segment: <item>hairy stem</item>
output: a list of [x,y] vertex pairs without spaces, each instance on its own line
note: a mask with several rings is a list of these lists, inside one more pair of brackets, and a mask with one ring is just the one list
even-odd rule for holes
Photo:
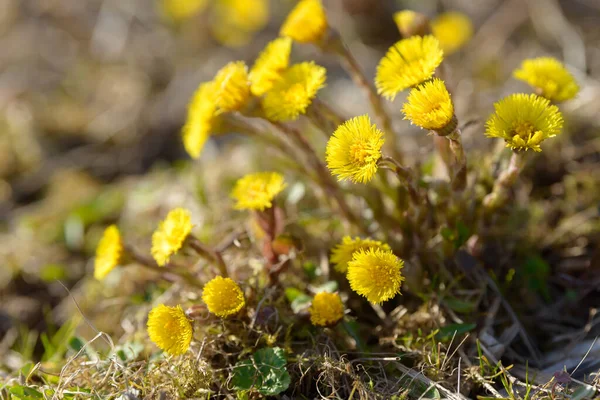
[[495,182],[491,193],[490,193],[484,198],[483,203],[488,211],[492,211],[504,205],[508,199],[509,191],[516,181],[522,167],[523,157],[518,152],[513,152],[507,167],[500,175]]
[[405,184],[412,202],[416,205],[423,204],[421,196],[416,188],[412,171],[411,169],[402,165],[395,159],[391,157],[385,156],[378,161],[381,167],[387,168],[395,172],[401,183]]
[[199,240],[195,237],[189,234],[187,241],[191,248],[195,251],[202,257],[209,261],[215,262],[221,274],[225,277],[229,277],[227,266],[221,254],[221,253],[206,245]]

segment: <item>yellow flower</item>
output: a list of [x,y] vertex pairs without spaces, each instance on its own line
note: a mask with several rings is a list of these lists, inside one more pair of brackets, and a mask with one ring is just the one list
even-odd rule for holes
[[441,47],[445,54],[451,54],[458,50],[462,47],[470,40],[473,35],[473,26],[469,17],[462,13],[458,12],[447,12],[440,15],[431,22],[431,27],[433,35],[438,39]]
[[256,96],[260,96],[272,88],[275,82],[281,79],[281,76],[288,66],[292,42],[290,38],[278,38],[269,43],[258,57],[250,71],[249,78],[251,85],[251,91]]
[[184,147],[188,154],[193,158],[199,158],[205,144],[209,137],[215,121],[216,103],[214,93],[214,86],[211,81],[200,85],[196,91],[188,107],[187,119],[182,131],[182,135]]
[[326,15],[322,5],[321,0],[300,0],[293,10],[289,13],[280,30],[280,34],[301,43],[314,43],[318,44],[323,38],[328,28],[328,24]]
[[235,62],[230,62],[218,71],[213,80],[217,107],[222,111],[235,111],[241,109],[247,102],[250,97],[250,90],[247,67],[243,61],[237,61]]
[[359,182],[364,183],[369,182],[373,177],[377,171],[377,165],[378,161],[381,157],[381,148],[384,142],[383,133],[372,124],[368,115],[363,115],[349,120],[339,126],[330,138],[326,147],[326,159],[327,165],[330,170],[340,181],[348,179],[355,183]]
[[168,213],[165,219],[160,223],[158,229],[152,234],[152,245],[151,252],[153,257],[159,266],[164,266],[169,260],[171,255],[175,254],[182,246],[185,240],[191,231],[192,226],[190,212],[182,208],[176,208]]
[[379,93],[388,99],[393,100],[398,92],[417,85],[429,79],[434,74],[435,70],[443,60],[443,52],[437,39],[430,35],[425,36],[414,36],[400,41],[393,45],[382,59],[377,67],[375,82]]
[[574,78],[561,62],[551,57],[542,57],[538,58],[524,60],[520,68],[514,71],[515,78],[523,81],[538,90],[538,94],[550,100],[561,102],[571,99],[577,95],[579,88]]
[[531,149],[537,152],[541,151],[540,144],[543,140],[555,136],[561,132],[563,124],[563,118],[558,108],[551,104],[549,100],[533,94],[513,94],[495,103],[495,113],[487,120],[485,136],[503,138],[506,142],[506,146],[518,150],[526,150]]
[[104,279],[119,263],[123,252],[123,247],[119,230],[114,224],[106,228],[100,241],[97,247],[94,265],[94,275],[95,279],[100,280]]
[[210,17],[211,27],[212,32],[216,40],[225,46],[234,47],[242,46],[248,43],[252,38],[255,33],[264,28],[268,21],[270,9],[269,4],[269,0],[219,0],[214,2],[213,9],[213,13]]
[[161,349],[171,355],[180,355],[185,353],[189,348],[193,334],[193,328],[191,322],[185,314],[181,306],[170,307],[160,304],[151,310],[148,317],[147,328],[150,339]]
[[218,276],[209,281],[205,286],[203,290],[202,299],[206,304],[210,312],[222,318],[238,313],[245,305],[245,301],[243,293],[239,286],[231,279]]
[[280,193],[286,186],[282,175],[275,172],[259,172],[257,173],[249,174],[238,180],[235,185],[231,193],[231,197],[238,201],[235,205],[236,209],[262,210],[272,207],[272,202],[276,195]]
[[334,293],[320,292],[315,295],[309,310],[311,322],[313,325],[320,326],[330,326],[334,325],[344,317],[344,306],[338,293]]
[[411,90],[403,109],[404,116],[413,124],[425,129],[434,130],[439,130],[445,127],[452,121],[454,114],[453,104],[449,94],[443,81],[436,78],[421,85]]
[[312,62],[302,62],[291,67],[283,73],[280,80],[274,84],[272,88],[267,92],[262,100],[262,106],[267,118],[273,121],[288,121],[297,119],[300,114],[305,114],[307,109],[311,104],[317,93],[325,85],[326,75],[326,69]]
[[397,257],[389,250],[384,250],[371,248],[366,250],[360,250],[354,253],[353,260],[348,263],[348,270],[347,277],[352,290],[362,296],[366,297],[369,302],[376,304],[381,303],[394,297],[400,293],[402,278],[401,271],[404,265],[403,261]]
[[390,247],[386,244],[369,238],[365,239],[362,239],[358,237],[353,238],[350,236],[345,236],[342,240],[332,251],[330,262],[334,264],[335,270],[341,273],[347,273],[348,264],[352,259],[355,252],[361,249],[364,250],[372,248],[391,251]]
[[205,9],[208,3],[208,0],[161,0],[160,5],[162,14],[175,21],[181,21],[189,18]]
[[428,21],[426,17],[422,14],[411,10],[401,10],[403,11],[396,12],[393,16],[393,18],[403,38],[407,38],[415,35],[422,35],[426,33],[428,29]]

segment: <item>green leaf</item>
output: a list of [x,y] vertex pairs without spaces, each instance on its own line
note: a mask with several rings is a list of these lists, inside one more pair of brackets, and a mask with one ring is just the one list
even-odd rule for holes
[[40,279],[46,282],[51,282],[57,280],[65,279],[67,275],[64,266],[59,264],[48,264],[41,268],[39,275]]
[[296,288],[290,288],[285,288],[285,293],[286,297],[291,304],[290,305],[294,313],[298,313],[308,305],[312,300],[312,298]]
[[446,297],[443,302],[454,311],[461,313],[472,313],[475,309],[475,305],[474,303],[461,300],[451,297]]
[[263,395],[276,395],[287,389],[292,379],[286,369],[287,362],[284,352],[281,348],[276,347],[274,348],[266,348],[256,351],[251,359],[240,361],[235,365],[233,373],[232,382],[234,389],[242,391],[249,390],[253,388]]
[[594,387],[584,384],[576,389],[572,394],[571,396],[571,400],[581,400],[590,399],[595,395],[596,391]]
[[289,287],[285,289],[285,293],[286,297],[289,302],[293,302],[294,300],[300,296],[305,295],[302,291],[296,288],[292,287]]
[[18,385],[13,387],[9,388],[9,391],[13,397],[19,399],[24,400],[43,399],[43,394],[40,392],[32,388]]
[[461,324],[452,324],[441,328],[435,336],[435,339],[439,341],[444,341],[451,340],[453,336],[458,336],[468,332],[476,328],[476,324],[472,323],[465,323]]
[[326,282],[321,285],[315,287],[314,289],[315,293],[324,292],[333,293],[337,291],[338,289],[338,282],[336,281],[330,281]]

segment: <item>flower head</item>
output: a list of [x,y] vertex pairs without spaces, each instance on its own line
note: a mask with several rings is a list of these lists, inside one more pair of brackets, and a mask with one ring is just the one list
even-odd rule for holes
[[414,35],[422,35],[426,33],[428,28],[428,21],[426,17],[422,14],[411,10],[404,10],[396,12],[393,16],[394,22],[395,22],[401,34],[405,39]]
[[541,151],[540,143],[547,138],[556,136],[562,131],[563,119],[562,115],[556,106],[551,104],[549,100],[533,94],[513,94],[495,103],[495,113],[487,120],[485,136],[503,138],[506,142],[506,146],[518,150],[526,150],[531,149],[537,152]]
[[375,81],[378,92],[388,99],[393,100],[398,92],[417,85],[429,79],[433,74],[443,59],[443,52],[437,39],[430,35],[425,36],[415,36],[399,41],[390,48],[387,53],[381,60],[377,68]]
[[574,78],[561,62],[551,57],[542,57],[538,58],[524,60],[520,68],[514,71],[515,78],[523,81],[538,90],[538,94],[550,100],[561,102],[571,99],[577,95],[579,88]]
[[94,264],[94,275],[95,279],[100,280],[104,279],[108,273],[114,269],[119,264],[123,251],[123,247],[119,230],[116,225],[111,225],[106,228],[96,250],[96,254]]
[[300,114],[304,114],[311,104],[317,93],[325,85],[326,75],[326,69],[312,62],[304,62],[294,65],[284,72],[281,77],[265,95],[262,101],[262,106],[268,119],[275,121],[289,121],[297,119]]
[[323,38],[328,28],[328,24],[326,15],[322,5],[321,0],[300,0],[293,10],[289,13],[280,30],[280,34],[301,43],[319,43]]
[[241,109],[247,102],[250,97],[250,89],[248,77],[248,72],[246,64],[242,61],[230,62],[218,71],[213,80],[217,107],[222,111],[235,111]]
[[371,181],[377,170],[377,163],[381,156],[381,148],[384,142],[383,133],[372,124],[368,115],[363,115],[349,120],[338,127],[329,140],[326,147],[326,159],[327,165],[331,172],[338,177],[338,180],[344,180],[348,179],[355,183],[358,182],[365,183]]
[[403,109],[406,119],[410,120],[413,124],[425,129],[434,130],[439,130],[445,127],[452,121],[454,114],[454,107],[448,91],[443,81],[436,78],[421,85],[411,90]]
[[311,322],[313,325],[320,326],[332,326],[344,317],[344,306],[338,293],[334,293],[320,292],[315,295],[309,310]]
[[216,40],[223,45],[231,47],[238,47],[247,44],[252,38],[254,33],[264,28],[268,21],[270,11],[269,0],[220,0],[212,2],[211,29]]
[[364,250],[371,248],[379,249],[389,251],[391,251],[390,247],[386,244],[369,238],[365,239],[357,237],[353,238],[350,236],[345,236],[342,240],[332,251],[330,262],[334,264],[335,270],[341,273],[347,273],[348,262],[352,260],[354,253],[361,249]]
[[184,147],[188,154],[193,158],[199,157],[205,144],[209,137],[215,120],[216,104],[216,99],[214,95],[214,86],[211,81],[200,85],[194,94],[192,99],[188,107],[187,119],[182,131],[182,135]]
[[251,83],[251,91],[256,96],[260,96],[272,88],[274,83],[281,79],[282,74],[288,66],[292,42],[290,38],[283,37],[274,40],[269,43],[261,53],[250,70],[249,79]]
[[160,5],[162,14],[174,21],[181,21],[189,18],[205,9],[208,4],[208,0],[161,0]]
[[181,306],[170,307],[160,304],[152,309],[148,316],[147,328],[150,339],[161,349],[171,355],[180,355],[185,353],[189,348],[193,334],[193,328],[191,322],[185,314]]
[[462,13],[458,12],[446,12],[431,21],[431,27],[433,35],[438,39],[441,47],[445,54],[450,54],[455,52],[465,45],[470,40],[473,35],[473,26],[469,17]]
[[244,307],[245,301],[243,293],[239,286],[231,279],[218,276],[211,280],[205,285],[203,290],[202,299],[207,305],[209,312],[223,318],[237,313]]
[[378,304],[395,297],[400,291],[402,279],[401,270],[404,264],[402,260],[397,257],[389,250],[384,250],[371,248],[366,250],[360,250],[354,253],[353,259],[348,264],[348,271],[347,276],[352,290],[362,296],[366,297],[371,303]]
[[165,219],[160,223],[158,229],[152,234],[152,245],[151,252],[153,257],[159,266],[164,266],[169,260],[171,255],[175,254],[182,246],[185,240],[191,231],[192,226],[190,212],[182,208],[176,208],[168,213]]
[[281,192],[286,186],[282,175],[275,172],[259,172],[257,173],[249,174],[238,180],[235,185],[231,193],[231,197],[238,201],[235,205],[236,209],[262,210],[272,207],[272,202],[275,196]]

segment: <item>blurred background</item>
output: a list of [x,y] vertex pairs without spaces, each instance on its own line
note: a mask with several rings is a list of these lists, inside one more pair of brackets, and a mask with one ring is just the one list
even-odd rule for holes
[[[218,69],[236,58],[251,64],[264,45],[277,36],[280,25],[295,1],[283,0],[0,0],[0,356],[0,364],[13,370],[29,358],[51,360],[61,343],[59,336],[80,323],[78,306],[99,330],[119,335],[138,332],[122,316],[134,312],[136,298],[141,302],[147,289],[138,269],[128,269],[106,285],[90,280],[94,248],[104,227],[117,219],[128,237],[136,238],[145,251],[156,222],[170,207],[188,205],[207,236],[216,226],[225,231],[236,223],[227,219],[227,190],[221,185],[256,163],[253,150],[230,146],[232,135],[212,139],[198,162],[192,162],[183,150],[180,135],[189,98],[200,82],[210,80]],[[402,9],[413,9],[431,17],[445,11],[459,11],[468,15],[474,26],[474,36],[465,48],[447,57],[445,74],[461,121],[470,123],[463,133],[466,150],[471,161],[494,147],[494,143],[483,136],[483,125],[497,99],[512,92],[529,90],[523,83],[511,78],[511,72],[525,58],[550,54],[565,62],[583,88],[576,99],[562,105],[571,136],[550,144],[527,173],[535,184],[538,198],[549,200],[557,196],[563,200],[555,215],[579,215],[565,230],[549,236],[541,224],[538,234],[553,250],[545,257],[555,277],[562,273],[582,279],[600,271],[598,224],[600,141],[600,0],[324,0],[331,26],[337,28],[371,80],[376,64],[389,46],[401,38],[391,14]],[[319,96],[348,118],[368,111],[367,101],[331,56],[322,56],[314,46],[294,44],[292,59],[296,61],[312,59],[328,68],[327,86]],[[401,118],[402,95],[387,105],[406,153],[415,158],[433,154],[433,141]],[[83,325],[81,335],[92,338],[95,333]]]

